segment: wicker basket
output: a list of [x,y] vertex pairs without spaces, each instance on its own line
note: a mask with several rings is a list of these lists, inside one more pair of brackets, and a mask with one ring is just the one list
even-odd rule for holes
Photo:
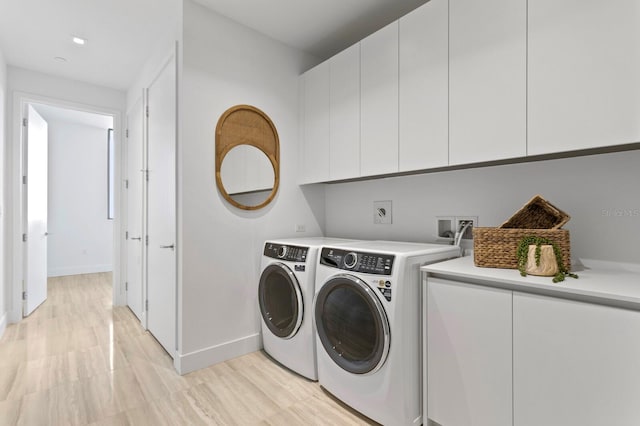
[[570,250],[570,239],[568,230],[556,229],[508,229],[500,228],[481,227],[473,229],[474,253],[474,262],[476,266],[482,267],[518,269],[517,252],[518,246],[522,238],[526,236],[534,236],[543,237],[548,239],[555,243],[562,253],[564,266],[569,270],[571,265]]
[[502,228],[535,229],[559,229],[570,220],[570,216],[550,203],[539,195],[536,195],[510,218],[499,227]]

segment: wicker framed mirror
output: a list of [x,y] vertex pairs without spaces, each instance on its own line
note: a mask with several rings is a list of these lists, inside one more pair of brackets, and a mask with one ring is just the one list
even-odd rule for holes
[[215,162],[216,184],[221,194],[229,203],[238,208],[246,210],[257,210],[267,205],[275,198],[279,185],[279,140],[276,128],[271,120],[264,112],[257,108],[249,105],[236,105],[223,113],[217,123],[215,141]]

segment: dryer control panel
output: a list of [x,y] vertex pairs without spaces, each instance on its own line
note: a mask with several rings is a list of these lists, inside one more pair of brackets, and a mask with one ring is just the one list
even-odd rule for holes
[[320,263],[327,266],[357,272],[381,275],[391,275],[395,256],[388,254],[372,253],[346,250],[324,247],[321,252]]
[[308,252],[309,248],[307,247],[281,244],[266,242],[263,253],[265,256],[285,261],[296,262],[306,262]]

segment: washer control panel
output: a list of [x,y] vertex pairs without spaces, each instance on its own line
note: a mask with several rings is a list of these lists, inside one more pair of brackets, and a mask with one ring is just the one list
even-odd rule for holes
[[381,275],[391,275],[395,255],[361,252],[324,247],[321,252],[320,263],[327,266],[357,272]]
[[278,259],[285,261],[298,262],[306,262],[308,252],[309,248],[307,247],[281,244],[266,242],[263,253],[267,257]]

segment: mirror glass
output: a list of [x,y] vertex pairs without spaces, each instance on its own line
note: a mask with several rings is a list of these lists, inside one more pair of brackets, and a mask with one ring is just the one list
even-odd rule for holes
[[221,167],[221,178],[223,186],[228,195],[237,203],[248,207],[262,205],[269,197],[275,185],[275,177],[273,165],[265,153],[254,146],[241,144],[234,147],[223,157]]

